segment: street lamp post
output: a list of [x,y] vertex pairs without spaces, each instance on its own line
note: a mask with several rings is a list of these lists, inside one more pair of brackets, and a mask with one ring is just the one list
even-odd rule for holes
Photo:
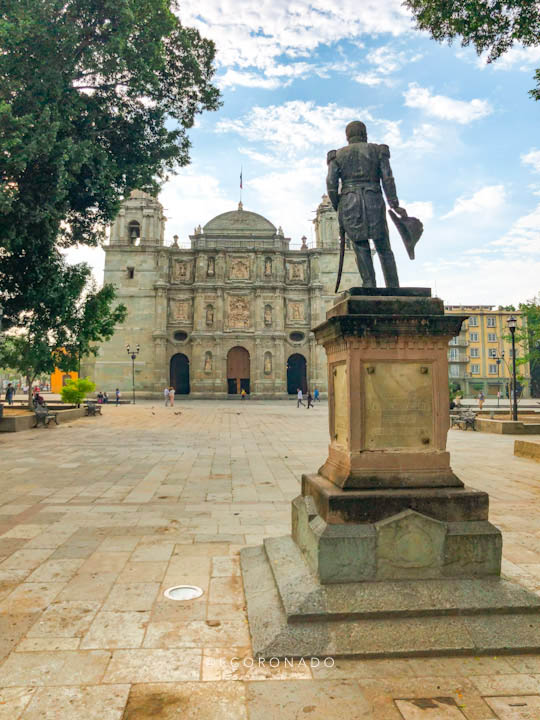
[[517,421],[518,417],[517,404],[517,391],[516,368],[515,338],[515,332],[517,325],[517,321],[516,317],[512,315],[507,321],[507,326],[511,333],[512,349],[512,357],[513,389],[513,410],[512,412],[514,421]]
[[500,371],[501,357],[497,357],[496,359],[497,369],[497,385],[498,389],[497,396],[497,407],[501,406],[500,405]]
[[126,350],[132,361],[132,401],[135,405],[135,375],[134,368],[135,360],[140,351],[140,347],[138,343],[133,351],[132,351],[129,344],[126,345]]

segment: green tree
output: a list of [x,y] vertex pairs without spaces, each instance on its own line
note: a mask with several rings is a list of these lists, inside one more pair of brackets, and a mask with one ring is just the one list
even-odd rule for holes
[[88,378],[79,378],[76,380],[70,380],[63,387],[61,391],[62,400],[67,403],[75,404],[79,406],[89,392],[95,391],[96,384]]
[[535,397],[540,396],[540,293],[527,302],[519,304],[519,309],[524,320],[516,329],[515,339],[520,347],[519,357],[516,351],[516,363],[518,366],[529,363],[531,380],[531,394]]
[[[526,47],[538,46],[540,42],[540,4],[535,0],[404,0],[403,4],[411,10],[419,29],[428,31],[435,40],[441,42],[446,40],[450,42],[457,38],[461,39],[462,46],[474,46],[478,54],[487,53],[487,62],[494,62],[517,42]],[[540,100],[540,69],[536,69],[535,76],[537,87],[529,92],[535,100]]]
[[80,356],[96,352],[91,343],[106,340],[113,335],[116,324],[123,322],[127,311],[124,305],[113,306],[116,297],[113,286],[107,284],[100,290],[96,290],[94,284],[89,282],[90,268],[84,264],[68,266],[60,255],[54,269],[63,282],[53,284],[38,310],[28,314],[25,328],[7,336],[0,348],[0,366],[14,368],[25,376],[28,387],[28,406],[32,408],[32,387],[36,377],[51,373],[56,366],[65,371],[78,370]]
[[27,327],[25,311],[38,312],[53,284],[62,284],[51,271],[56,263],[55,248],[82,243],[97,245],[105,226],[116,216],[120,200],[136,187],[155,193],[166,175],[189,162],[189,131],[198,113],[219,107],[219,92],[213,85],[215,47],[194,29],[181,25],[176,0],[0,0],[0,285],[6,325]]

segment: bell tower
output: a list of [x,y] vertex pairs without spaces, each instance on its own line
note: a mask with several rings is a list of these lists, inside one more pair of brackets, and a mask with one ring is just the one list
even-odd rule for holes
[[158,200],[147,193],[139,190],[134,190],[122,204],[117,217],[111,226],[110,245],[137,246],[158,246],[164,244],[164,227],[165,219],[162,205]]

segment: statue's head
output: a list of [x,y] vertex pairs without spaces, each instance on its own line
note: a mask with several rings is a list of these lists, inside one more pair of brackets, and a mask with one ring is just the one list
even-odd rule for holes
[[349,143],[358,142],[367,142],[367,131],[366,126],[363,122],[359,121],[353,121],[348,124],[345,131],[347,140]]

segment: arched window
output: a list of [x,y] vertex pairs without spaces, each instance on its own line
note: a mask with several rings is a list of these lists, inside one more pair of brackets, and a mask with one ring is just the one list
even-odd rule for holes
[[128,227],[128,236],[130,245],[138,245],[140,242],[141,233],[140,232],[140,223],[134,220],[129,222]]

